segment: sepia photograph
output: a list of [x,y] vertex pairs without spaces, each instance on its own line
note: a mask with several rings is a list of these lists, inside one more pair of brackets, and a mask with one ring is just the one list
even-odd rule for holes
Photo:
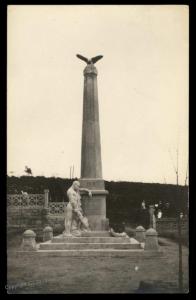
[[189,294],[189,5],[7,5],[7,174],[6,178],[7,236],[7,294]]

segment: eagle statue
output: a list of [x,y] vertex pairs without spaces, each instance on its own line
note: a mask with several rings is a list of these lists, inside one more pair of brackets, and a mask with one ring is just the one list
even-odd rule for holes
[[84,61],[88,64],[94,64],[104,56],[100,55],[93,57],[90,59],[87,58],[79,54],[75,55],[80,59]]

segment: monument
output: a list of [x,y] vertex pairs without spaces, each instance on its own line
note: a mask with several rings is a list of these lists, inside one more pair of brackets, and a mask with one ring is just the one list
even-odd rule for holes
[[101,55],[88,59],[78,54],[77,57],[87,63],[87,64],[83,72],[84,76],[83,106],[82,142],[81,153],[81,173],[80,184],[81,188],[89,189],[92,194],[92,198],[89,198],[86,194],[81,192],[82,198],[82,204],[84,213],[88,218],[91,230],[97,231],[104,230],[102,231],[108,230],[108,221],[106,218],[106,196],[108,193],[105,189],[104,181],[102,177],[102,170],[101,149],[100,136],[99,113],[98,93],[97,82],[97,78],[98,72],[94,64],[103,57]]
[[[109,228],[109,221],[106,217],[106,196],[108,193],[105,189],[104,181],[102,177],[101,145],[100,140],[99,112],[97,82],[97,70],[94,64],[103,57],[99,55],[90,59],[90,60],[78,54],[77,57],[85,61],[87,65],[84,70],[83,114],[82,135],[81,162],[81,177],[79,181],[74,181],[67,192],[69,200],[65,212],[65,229],[63,233],[53,237],[52,227],[48,227],[44,229],[45,241],[36,246],[36,252],[41,255],[74,256],[80,257],[83,256],[108,256],[108,257],[120,255],[120,256],[133,255],[133,250],[143,254],[144,248],[142,243],[133,238],[130,238],[125,232],[117,233],[111,228]],[[157,249],[157,243],[151,242],[154,231],[146,235],[146,239],[150,239],[149,245],[147,249],[152,250],[153,246]],[[153,237],[153,242],[158,236]]]

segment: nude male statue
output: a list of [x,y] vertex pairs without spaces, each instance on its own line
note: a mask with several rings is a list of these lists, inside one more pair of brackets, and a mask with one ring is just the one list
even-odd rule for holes
[[88,193],[90,198],[91,197],[92,197],[91,191],[87,189],[81,188],[80,189],[80,185],[79,181],[75,181],[71,184],[73,185],[68,189],[67,194],[69,201],[65,210],[65,228],[64,235],[66,236],[70,236],[74,235],[78,236],[81,235],[81,231],[84,230],[89,230],[89,227],[88,220],[85,216],[84,218],[81,205],[81,200],[80,191],[84,191]]

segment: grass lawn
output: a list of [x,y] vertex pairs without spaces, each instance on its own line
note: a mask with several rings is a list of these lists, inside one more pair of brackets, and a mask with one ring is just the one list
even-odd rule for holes
[[[128,257],[124,258],[118,257],[67,257],[43,257],[35,256],[32,260],[32,257],[24,256],[8,255],[8,284],[10,288],[7,293],[14,294],[23,294],[27,293],[34,294],[56,294],[83,293],[135,293],[139,285],[140,281],[145,281],[158,280],[177,284],[178,280],[178,247],[176,243],[166,238],[160,238],[160,246],[164,253],[163,257],[159,258],[158,257],[142,259],[141,257]],[[184,287],[188,290],[188,248],[183,245],[183,260],[184,282]],[[13,242],[9,242],[8,249],[17,249],[21,239],[20,237],[15,237]],[[15,285],[14,289],[11,285]],[[165,293],[169,292],[167,289]]]

